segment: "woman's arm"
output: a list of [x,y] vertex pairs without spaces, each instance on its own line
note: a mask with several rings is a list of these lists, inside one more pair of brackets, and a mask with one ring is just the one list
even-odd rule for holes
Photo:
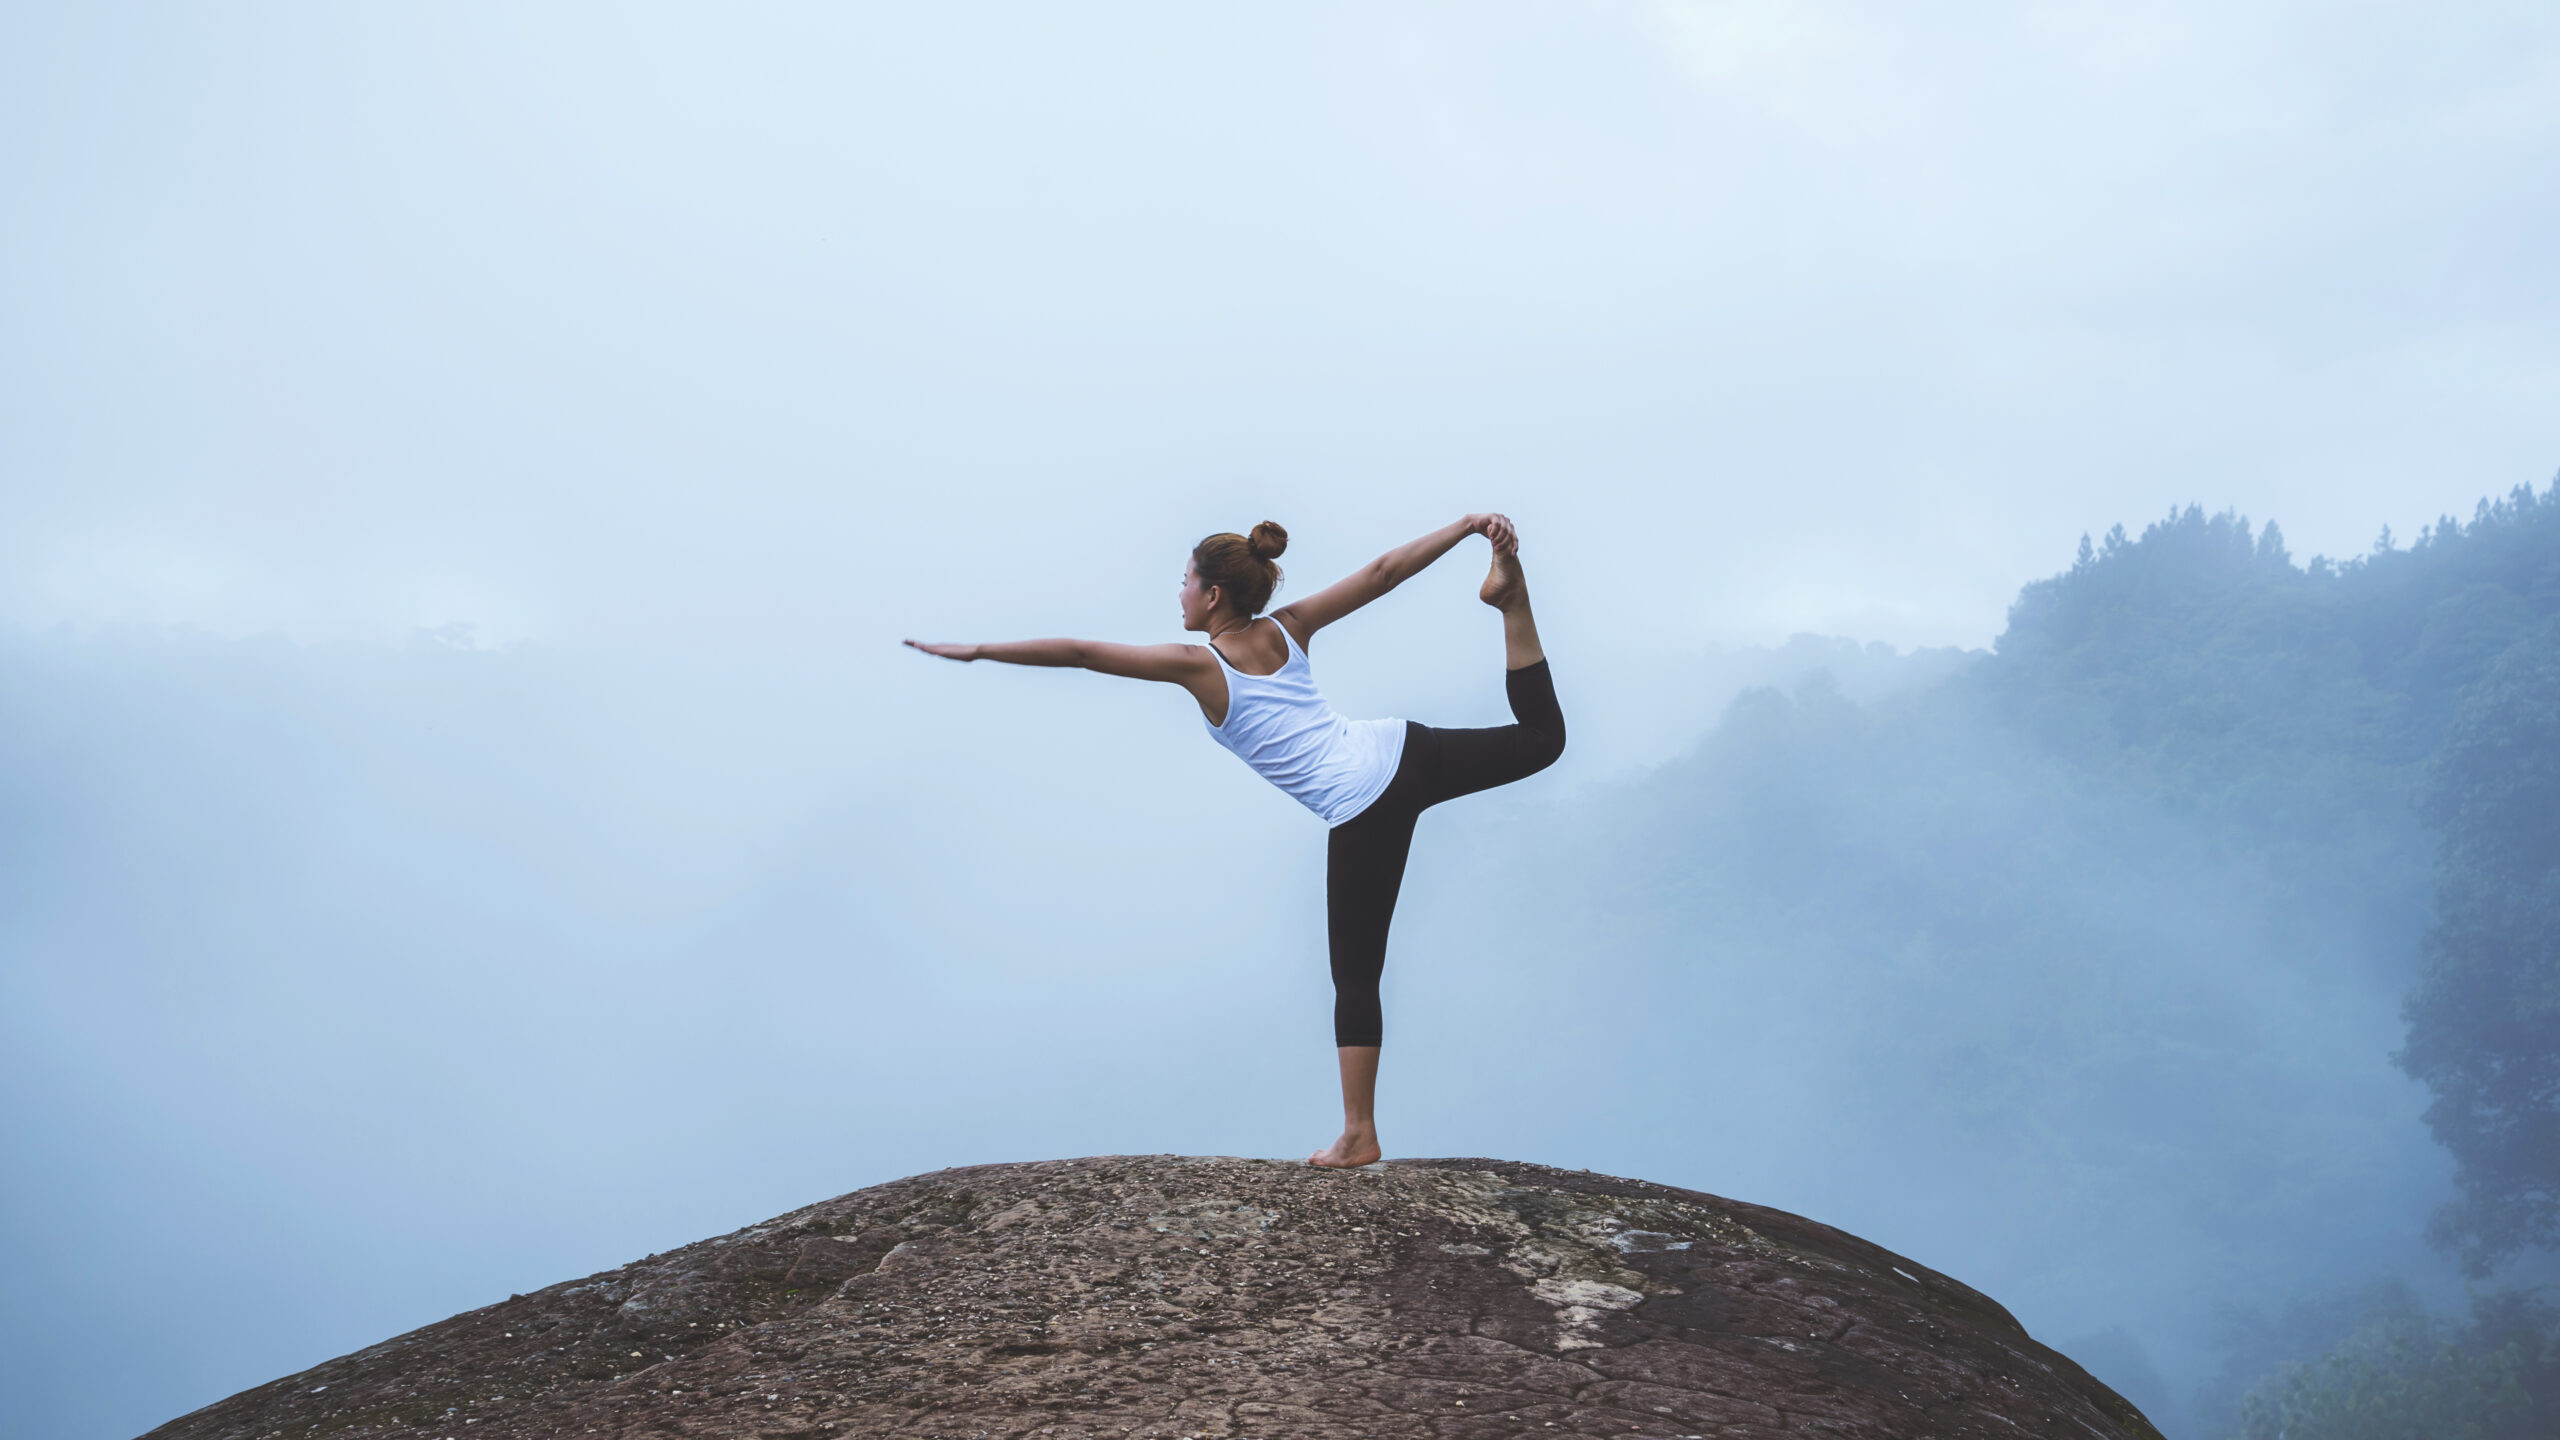
[[906,641],[902,643],[925,653],[964,662],[982,659],[1031,666],[1083,668],[1122,677],[1183,683],[1192,672],[1211,663],[1196,646],[1182,644],[1132,645],[1074,639],[1055,638],[1022,641],[964,644]]
[[1471,514],[1383,554],[1335,584],[1273,612],[1305,646],[1315,632],[1365,606],[1429,566],[1469,534],[1485,533],[1499,552],[1506,553],[1517,548],[1517,534],[1507,516],[1494,513]]
[[931,643],[908,640],[903,643],[925,653],[964,662],[982,659],[1022,665],[1082,668],[1109,675],[1176,684],[1188,689],[1205,709],[1223,710],[1226,698],[1224,677],[1204,647],[1185,644],[1136,645],[1058,638],[974,644]]

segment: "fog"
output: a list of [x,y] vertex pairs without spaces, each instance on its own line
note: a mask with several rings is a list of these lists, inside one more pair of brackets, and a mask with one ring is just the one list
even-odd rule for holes
[[[1336,7],[1255,16],[1176,7],[28,7],[0,20],[0,1130],[0,1429],[113,1437],[442,1316],[903,1173],[1099,1151],[1302,1155],[1334,1121],[1318,824],[1206,741],[1182,696],[1094,676],[929,662],[899,638],[1176,637],[1173,589],[1194,540],[1270,517],[1291,528],[1284,600],[1469,509],[1514,515],[1575,740],[1547,776],[1426,820],[1388,971],[1384,1138],[1392,1155],[1488,1154],[1625,1173],[1802,1211],[1958,1274],[2148,1405],[2180,1406],[2217,1365],[2212,1316],[2400,1275],[2437,1298],[2459,1293],[2420,1235],[2451,1174],[2390,1056],[2423,911],[2422,835],[2379,828],[2376,903],[2348,910],[2228,864],[2211,836],[2141,795],[1978,765],[1983,738],[1928,699],[1993,643],[2021,586],[2067,567],[2078,537],[2194,502],[2280,518],[2296,552],[2345,555],[2552,469],[2560,300],[2530,244],[2556,217],[2560,36],[2539,7],[1875,6],[1738,4]],[[1473,599],[1478,546],[1321,638],[1314,660],[1344,711],[1470,725],[1502,720],[1498,625]],[[2067,973],[1897,947],[1929,902],[1994,877],[2037,895]],[[1819,817],[1743,784],[1735,747],[1826,716],[1882,734]],[[1858,817],[1924,804],[1931,777],[1968,797],[1925,855]],[[1821,924],[1768,899],[1804,877],[1853,855]],[[2132,1046],[2095,1075],[2073,1058],[2098,1029]]]

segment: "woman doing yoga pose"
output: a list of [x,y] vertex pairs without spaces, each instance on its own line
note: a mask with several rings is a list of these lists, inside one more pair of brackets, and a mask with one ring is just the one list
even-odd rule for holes
[[[1068,667],[1180,685],[1196,699],[1213,738],[1330,825],[1327,869],[1328,931],[1345,1127],[1337,1142],[1308,1158],[1319,1166],[1358,1166],[1380,1159],[1373,1096],[1383,1028],[1378,991],[1390,925],[1418,816],[1431,805],[1523,778],[1553,763],[1565,745],[1565,726],[1534,623],[1512,523],[1499,513],[1469,516],[1388,552],[1332,586],[1259,618],[1279,579],[1286,532],[1266,520],[1248,536],[1214,534],[1195,547],[1179,595],[1184,629],[1207,634],[1208,644],[1130,645],[1061,638],[986,644],[907,644],[943,658]],[[1511,725],[1481,729],[1443,729],[1397,720],[1346,721],[1317,691],[1305,652],[1316,633],[1390,591],[1473,534],[1486,535],[1494,553],[1479,597],[1503,615]]]

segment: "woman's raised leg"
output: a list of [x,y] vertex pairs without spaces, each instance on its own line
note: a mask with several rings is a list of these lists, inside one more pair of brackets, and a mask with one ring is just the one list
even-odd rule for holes
[[1520,780],[1553,764],[1566,747],[1566,728],[1549,665],[1543,654],[1517,555],[1498,552],[1480,596],[1504,614],[1506,660],[1505,690],[1515,720],[1512,725],[1469,729],[1430,728],[1432,766],[1417,777],[1412,799],[1420,808]]

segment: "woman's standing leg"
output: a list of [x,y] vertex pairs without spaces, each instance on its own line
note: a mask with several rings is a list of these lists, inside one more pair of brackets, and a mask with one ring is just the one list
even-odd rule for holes
[[1328,838],[1327,890],[1329,951],[1335,991],[1335,1029],[1345,1117],[1343,1133],[1332,1146],[1309,1157],[1311,1164],[1354,1167],[1376,1161],[1381,1153],[1374,1120],[1374,1087],[1383,1030],[1379,991],[1389,931],[1419,809],[1408,801],[1415,778],[1427,771],[1427,739],[1418,726],[1408,730],[1407,752],[1395,783],[1356,818],[1332,829]]

